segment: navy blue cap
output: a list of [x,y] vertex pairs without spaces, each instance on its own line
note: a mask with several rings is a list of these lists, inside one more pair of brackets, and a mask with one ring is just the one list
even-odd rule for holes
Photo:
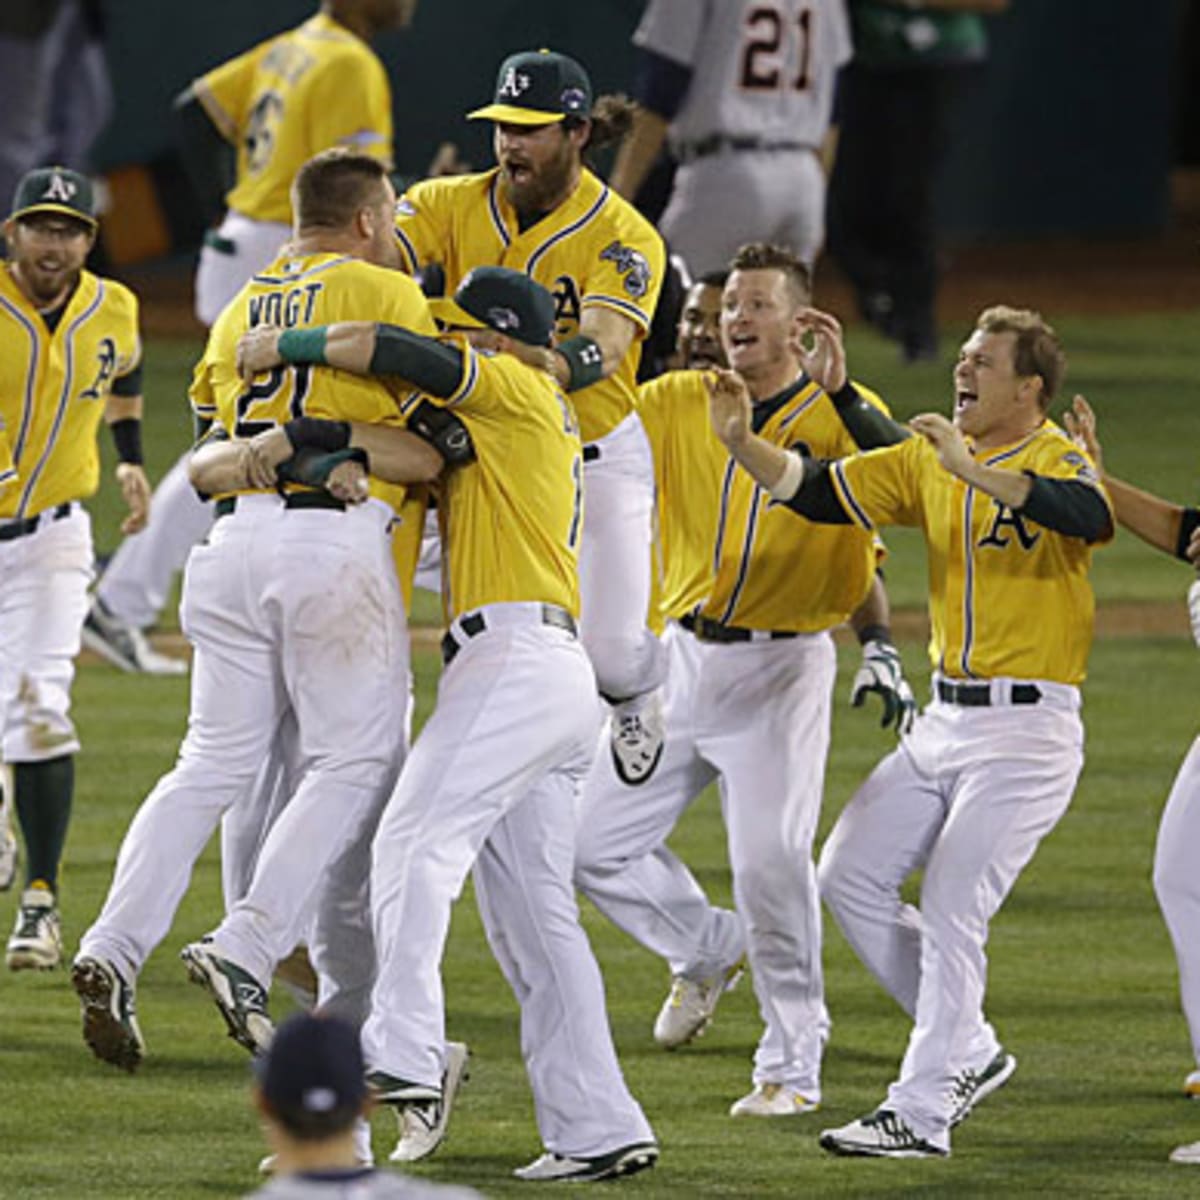
[[336,1017],[300,1013],[288,1018],[277,1028],[267,1054],[254,1065],[261,1092],[285,1126],[312,1131],[322,1130],[331,1133],[348,1126],[359,1113],[366,1095],[365,1069],[358,1033],[348,1022]]

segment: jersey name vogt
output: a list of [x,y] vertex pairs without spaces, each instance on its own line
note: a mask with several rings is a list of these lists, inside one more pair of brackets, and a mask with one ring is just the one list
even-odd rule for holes
[[[197,416],[220,423],[231,436],[247,438],[302,415],[375,424],[403,426],[400,404],[411,390],[398,381],[302,365],[279,366],[247,385],[236,374],[236,343],[243,332],[265,322],[291,328],[353,320],[376,320],[406,327],[419,334],[432,335],[437,331],[426,300],[413,280],[399,272],[378,267],[355,258],[334,254],[313,254],[295,257],[282,256],[245,285],[214,325],[203,357],[195,369],[190,397]],[[404,489],[372,479],[370,492],[400,510]]]
[[137,298],[127,287],[84,271],[53,332],[19,287],[7,266],[0,265],[0,517],[24,517],[38,514],[64,502],[93,495],[99,486],[100,463],[96,433],[115,379],[134,371],[141,359]]
[[[1093,548],[1081,538],[1063,535],[1039,525],[941,468],[934,449],[921,437],[912,437],[902,443],[835,463],[831,471],[834,487],[847,511],[864,530],[887,524],[921,526],[927,538],[931,626],[930,657],[936,669],[951,677],[1040,679],[1074,685],[1083,680],[1093,631],[1094,599],[1088,575]],[[1047,419],[1031,436],[1013,445],[983,453],[980,458],[986,465],[1089,484],[1111,505],[1091,461],[1057,425]]]
[[407,271],[413,272],[434,262],[442,266],[449,295],[475,265],[500,265],[521,271],[545,286],[555,297],[557,308],[556,334],[560,342],[577,334],[582,314],[593,305],[617,311],[634,322],[638,333],[618,368],[608,377],[572,395],[584,442],[594,441],[608,433],[634,410],[636,399],[636,371],[641,339],[648,329],[661,289],[666,253],[659,233],[630,205],[585,168],[574,192],[557,208],[522,233],[514,210],[504,197],[497,168],[485,173],[424,181],[409,189],[398,201],[396,229]]

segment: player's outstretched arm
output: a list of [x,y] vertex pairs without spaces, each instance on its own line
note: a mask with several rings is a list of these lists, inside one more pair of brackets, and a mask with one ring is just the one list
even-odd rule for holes
[[1189,542],[1194,531],[1200,528],[1200,511],[1187,509],[1134,486],[1109,474],[1103,467],[1103,450],[1098,438],[1098,425],[1095,413],[1083,396],[1075,395],[1071,410],[1064,414],[1064,424],[1074,440],[1096,463],[1119,522],[1148,544],[1166,553],[1191,561],[1188,551]]

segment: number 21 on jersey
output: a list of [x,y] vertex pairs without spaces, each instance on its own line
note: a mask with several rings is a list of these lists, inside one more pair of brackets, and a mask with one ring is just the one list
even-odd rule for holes
[[287,421],[304,415],[304,402],[309,391],[312,367],[307,364],[291,365],[279,365],[267,372],[265,379],[252,382],[236,401],[236,413],[235,436],[242,438],[251,438]]
[[777,5],[765,3],[754,7],[746,14],[739,83],[743,89],[754,91],[776,91],[784,89],[805,92],[811,84],[811,57],[813,14],[811,8],[803,5],[795,15],[796,42],[795,71],[789,69],[790,56],[788,52],[791,34],[788,17]]

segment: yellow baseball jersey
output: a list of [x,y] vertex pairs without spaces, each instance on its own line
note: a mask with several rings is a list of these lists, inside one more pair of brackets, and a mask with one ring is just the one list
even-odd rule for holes
[[[248,438],[300,415],[402,427],[401,401],[412,391],[394,380],[302,365],[280,365],[248,385],[236,373],[236,343],[245,330],[264,324],[287,328],[308,327],[352,320],[377,320],[403,326],[417,333],[431,335],[437,332],[427,302],[414,281],[397,271],[385,269],[345,255],[322,253],[291,257],[283,255],[247,283],[215,322],[203,357],[195,369],[189,397],[196,415],[218,423],[232,436]],[[400,511],[406,489],[371,479],[371,492]]]
[[[936,668],[948,676],[960,678],[1012,677],[1075,684],[1083,679],[1092,636],[1094,601],[1088,575],[1093,550],[1084,540],[1045,529],[942,468],[931,445],[922,437],[913,437],[897,445],[859,455],[834,464],[830,475],[844,508],[864,531],[886,523],[921,527],[927,540],[931,625],[930,656]],[[1045,421],[1032,435],[1017,444],[980,454],[980,462],[990,466],[1090,484],[1111,505],[1097,478],[1093,464],[1054,422]]]
[[406,613],[410,613],[415,574],[419,560],[424,530],[425,515],[428,504],[428,488],[424,485],[414,485],[404,489],[403,502],[396,507],[397,518],[392,527],[391,544],[393,560],[401,591]]
[[227,207],[255,220],[290,223],[289,189],[296,172],[312,155],[334,146],[347,146],[392,163],[392,117],[390,89],[383,64],[363,40],[323,13],[294,29],[267,41],[194,81],[195,94],[222,135],[237,148],[236,184],[226,197]]
[[0,266],[0,517],[30,517],[66,501],[92,496],[99,486],[100,464],[96,434],[114,380],[135,370],[141,359],[137,298],[127,287],[84,271],[53,333],[17,284],[7,266]]
[[[844,622],[866,596],[878,559],[872,533],[852,527],[824,525],[792,520],[797,514],[776,502],[730,459],[720,483],[717,536],[713,554],[715,579],[700,614],[721,623],[752,629],[807,633],[827,629]],[[807,377],[766,410],[756,405],[756,425],[769,413],[758,434],[774,445],[798,449],[817,458],[836,458],[854,452],[855,446],[825,392]],[[883,409],[878,397],[860,386],[860,393]]]
[[521,233],[515,212],[505,198],[497,168],[486,173],[423,181],[407,191],[397,204],[397,235],[409,272],[435,262],[445,270],[447,294],[452,292],[473,266],[499,265],[522,271],[545,286],[555,296],[558,341],[577,335],[582,314],[589,308],[600,307],[621,313],[634,323],[637,333],[627,354],[612,375],[571,395],[585,443],[604,437],[633,411],[636,401],[636,373],[641,341],[648,330],[661,287],[665,264],[665,250],[659,233],[630,205],[585,168],[573,193],[554,211]]
[[[709,399],[703,372],[692,370],[670,371],[640,386],[638,397],[639,411],[653,454],[656,491],[657,557],[661,565],[657,601],[661,617],[677,619],[696,608],[710,593],[714,571],[713,553],[720,516],[722,482],[730,461],[726,450],[712,432],[709,417]],[[662,623],[652,614],[652,625]]]
[[448,399],[430,398],[454,410],[469,428],[477,458],[444,476],[439,509],[443,559],[443,597],[448,621],[482,605],[499,602],[538,601],[558,605],[578,617],[580,609],[577,568],[583,513],[582,480],[582,445],[573,409],[553,378],[507,355],[478,352],[456,337],[464,356],[461,383]]

